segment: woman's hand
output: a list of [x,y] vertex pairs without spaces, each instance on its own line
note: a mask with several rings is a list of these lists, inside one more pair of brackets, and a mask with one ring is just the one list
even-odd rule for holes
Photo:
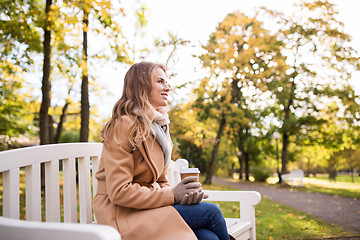
[[208,195],[203,192],[201,188],[201,190],[200,192],[196,191],[190,192],[189,194],[185,194],[185,195],[180,203],[180,204],[187,205],[196,204],[203,200],[204,199],[208,198]]
[[[175,204],[182,202],[185,195],[192,193],[190,201],[194,201],[194,196],[196,200],[197,199],[199,198],[198,193],[202,192],[201,183],[197,182],[198,178],[194,176],[188,176],[190,177],[186,177],[179,182],[174,188],[173,186],[174,200]],[[187,203],[189,200],[189,195],[186,201]]]

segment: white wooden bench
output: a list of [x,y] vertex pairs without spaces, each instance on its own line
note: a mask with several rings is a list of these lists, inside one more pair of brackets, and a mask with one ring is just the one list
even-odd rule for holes
[[[0,231],[1,239],[13,240],[22,239],[82,240],[121,240],[120,234],[113,227],[97,224],[88,224],[96,222],[92,209],[92,198],[96,192],[97,184],[94,175],[98,168],[102,147],[102,143],[69,143],[30,147],[0,152],[0,176],[2,175],[2,215],[0,219]],[[247,191],[208,191],[209,197],[208,201],[225,201],[240,202],[240,218],[234,219],[226,219],[229,231],[238,239],[256,239],[255,222],[255,206],[261,199],[259,192]],[[180,168],[188,166],[188,161],[181,159],[176,162],[171,162],[170,170],[168,176],[172,184],[176,184],[180,179],[179,172]],[[40,163],[45,163],[45,196],[41,196]],[[25,184],[25,203],[22,203],[19,199],[20,184]],[[25,205],[26,217],[20,215],[20,208]],[[46,202],[44,213],[42,217],[42,201]],[[21,181],[25,174],[25,182]],[[76,165],[78,169],[78,174],[76,174]]]
[[294,170],[287,174],[285,174],[281,175],[282,179],[285,183],[291,183],[289,184],[293,187],[296,185],[303,187],[304,185],[304,171],[300,169],[296,170]]

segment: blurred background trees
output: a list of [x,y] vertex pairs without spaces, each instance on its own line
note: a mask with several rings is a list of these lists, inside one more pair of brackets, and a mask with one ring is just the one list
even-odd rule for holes
[[[344,31],[344,26],[337,18],[336,6],[328,1],[311,1],[299,2],[292,13],[283,13],[260,7],[252,16],[238,11],[231,12],[220,22],[205,44],[199,45],[171,32],[165,38],[158,37],[147,43],[145,38],[149,9],[142,1],[134,1],[132,9],[120,1],[100,0],[63,1],[51,0],[16,0],[0,2],[0,72],[1,86],[0,125],[0,149],[6,149],[29,145],[81,141],[99,141],[98,134],[109,117],[99,113],[100,105],[96,100],[109,93],[96,81],[99,67],[119,63],[127,67],[134,63],[155,55],[167,65],[169,78],[176,79],[179,54],[183,48],[201,48],[201,54],[194,54],[201,64],[204,74],[197,81],[179,85],[173,84],[173,95],[182,94],[182,88],[191,86],[192,92],[185,102],[172,101],[170,115],[172,124],[171,133],[174,144],[173,159],[186,158],[206,175],[206,183],[211,183],[213,175],[232,176],[247,180],[254,175],[258,180],[265,179],[279,167],[279,173],[284,173],[293,168],[303,168],[307,174],[337,171],[341,169],[359,169],[360,99],[349,82],[353,73],[359,70],[359,55],[351,46],[351,36]],[[130,31],[123,31],[132,16],[135,20]],[[29,77],[42,79],[41,85],[33,85]],[[278,140],[273,137],[275,132],[281,134]]]

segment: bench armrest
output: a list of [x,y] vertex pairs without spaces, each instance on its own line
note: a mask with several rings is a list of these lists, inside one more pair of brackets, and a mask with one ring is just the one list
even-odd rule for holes
[[[255,211],[255,207],[261,200],[261,196],[259,192],[253,191],[221,191],[205,190],[205,193],[209,195],[209,198],[205,201],[222,201],[235,202],[239,202],[240,212],[240,219],[226,219],[227,223],[230,227],[229,231],[237,237],[240,233],[241,236],[245,229],[250,229],[249,236],[245,237],[245,235],[238,239],[248,239],[248,237],[251,239],[256,239],[256,232]],[[242,223],[232,226],[231,222],[235,222]],[[239,229],[240,224],[244,230]]]
[[16,239],[28,239],[31,235],[31,239],[44,240],[62,240],[66,239],[69,240],[73,239],[80,240],[121,240],[119,232],[112,227],[104,225],[96,224],[85,224],[63,223],[40,222],[19,220],[2,217],[0,217],[0,230],[2,238],[11,240]]
[[255,205],[257,205],[261,200],[261,194],[255,191],[223,191],[205,190],[205,193],[209,195],[209,198],[205,200],[208,201],[222,201],[239,202],[240,206],[240,219],[243,221],[250,221],[254,222],[255,218]]

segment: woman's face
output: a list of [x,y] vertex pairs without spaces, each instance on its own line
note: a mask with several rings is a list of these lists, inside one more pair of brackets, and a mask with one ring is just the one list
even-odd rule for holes
[[160,107],[165,107],[167,104],[167,100],[169,91],[169,87],[167,83],[167,79],[165,73],[161,68],[157,67],[155,67],[153,71],[152,78],[152,91],[150,95],[150,102],[155,109],[159,108]]

